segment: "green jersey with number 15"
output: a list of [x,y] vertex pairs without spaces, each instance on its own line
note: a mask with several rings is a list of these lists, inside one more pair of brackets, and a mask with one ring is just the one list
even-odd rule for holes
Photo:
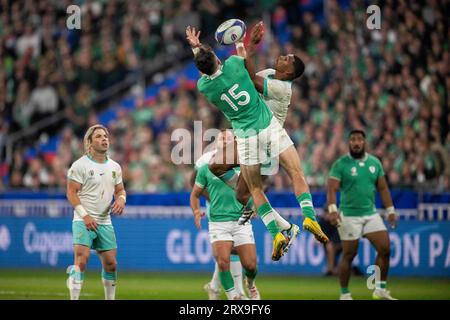
[[198,80],[197,85],[198,89],[209,101],[220,109],[231,123],[236,136],[241,137],[246,137],[255,135],[260,131],[268,127],[271,121],[273,115],[256,89],[245,67],[244,58],[234,55],[227,58],[217,72],[210,76],[204,75]]

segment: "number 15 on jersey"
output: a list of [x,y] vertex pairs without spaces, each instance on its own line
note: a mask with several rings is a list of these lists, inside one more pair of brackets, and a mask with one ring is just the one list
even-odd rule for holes
[[224,92],[221,96],[221,100],[227,102],[233,110],[238,111],[238,107],[236,103],[240,106],[244,106],[248,104],[250,101],[250,96],[248,92],[246,91],[241,91],[236,93],[237,88],[238,90],[239,84],[235,84],[228,90],[228,94],[232,97],[231,98],[225,93]]

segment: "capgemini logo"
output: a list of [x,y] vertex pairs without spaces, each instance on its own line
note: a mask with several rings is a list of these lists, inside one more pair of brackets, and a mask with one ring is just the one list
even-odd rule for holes
[[25,250],[28,254],[40,253],[41,263],[56,266],[58,262],[58,258],[60,254],[69,254],[73,252],[72,241],[72,236],[71,232],[39,231],[33,222],[28,222],[25,227],[23,233],[23,242]]
[[11,243],[11,238],[9,230],[6,225],[0,225],[0,250],[5,251],[7,251]]

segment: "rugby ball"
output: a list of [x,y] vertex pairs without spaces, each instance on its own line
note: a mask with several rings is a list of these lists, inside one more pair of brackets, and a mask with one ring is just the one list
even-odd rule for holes
[[217,29],[215,33],[215,38],[217,42],[221,45],[229,45],[237,42],[243,39],[245,35],[246,31],[246,27],[245,23],[241,20],[237,19],[229,19],[221,24]]

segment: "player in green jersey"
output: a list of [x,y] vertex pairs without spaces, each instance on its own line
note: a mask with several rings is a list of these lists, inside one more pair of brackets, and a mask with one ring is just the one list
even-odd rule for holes
[[[261,164],[279,156],[281,165],[285,168],[292,180],[296,197],[306,217],[303,224],[304,228],[312,232],[319,241],[328,242],[327,238],[316,221],[311,195],[302,171],[297,153],[290,138],[273,115],[257,91],[245,66],[247,62],[240,56],[231,56],[222,63],[210,48],[201,44],[199,38],[200,32],[196,33],[195,28],[187,27],[186,31],[187,39],[193,49],[195,63],[202,75],[197,84],[199,90],[209,101],[220,109],[231,123],[237,139],[237,147],[242,175],[248,186],[258,213],[274,239],[274,246],[271,258],[276,261],[282,256],[289,240],[279,231],[283,230],[277,225],[278,213],[272,208],[265,195],[260,172]],[[252,45],[256,46],[262,38],[262,25],[252,31]]]
[[[255,279],[257,272],[257,264],[256,249],[251,222],[239,226],[238,221],[241,214],[242,206],[236,199],[234,190],[209,171],[207,162],[198,167],[194,186],[190,198],[190,202],[195,218],[195,223],[197,228],[201,228],[201,218],[203,214],[200,208],[200,197],[205,190],[208,193],[210,206],[207,214],[208,220],[208,229],[214,255],[219,268],[219,278],[229,300],[244,299],[239,289],[239,284],[234,282],[232,274],[230,270],[230,257],[233,249],[237,252],[241,261],[246,277],[246,283],[249,293],[250,299],[255,300],[260,300],[260,295],[255,285]],[[222,136],[223,138],[227,133],[231,135],[231,131],[226,131]]]
[[[342,243],[342,257],[339,268],[339,274],[341,290],[341,300],[352,300],[351,295],[348,289],[352,262],[357,253],[359,240],[363,236],[367,238],[377,251],[376,264],[380,269],[381,273],[380,278],[376,282],[376,288],[372,295],[373,299],[394,300],[386,289],[387,276],[389,267],[390,249],[390,243],[388,233],[383,221],[375,206],[375,193],[377,189],[388,214],[388,220],[392,228],[395,228],[397,219],[395,209],[385,177],[381,162],[375,157],[365,152],[365,133],[361,130],[352,130],[349,137],[349,154],[343,156],[334,162],[329,174],[327,195],[328,209],[331,223],[337,227]],[[336,205],[336,193],[340,189],[340,203],[339,214]]]
[[[198,169],[205,165],[207,165],[218,149],[222,149],[226,144],[234,140],[234,136],[231,130],[223,130],[218,133],[215,144],[215,149],[204,153],[201,157],[196,160],[193,172],[191,176],[191,187],[194,187]],[[234,280],[235,288],[241,296],[246,297],[246,294],[243,285],[242,265],[236,252],[233,250],[230,257],[230,271]],[[210,281],[204,285],[204,289],[208,294],[209,300],[220,300],[220,289],[221,285],[219,275],[219,267],[216,261],[213,275]],[[206,200],[206,215],[209,215],[209,196],[207,190],[204,188],[202,195]]]

